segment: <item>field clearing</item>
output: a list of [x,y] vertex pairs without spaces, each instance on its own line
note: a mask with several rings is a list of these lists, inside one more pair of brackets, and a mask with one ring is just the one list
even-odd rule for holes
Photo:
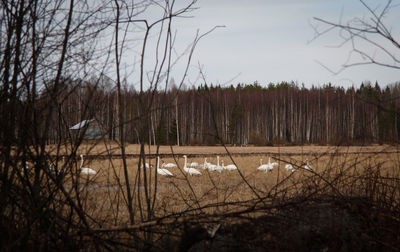
[[[232,154],[232,161],[222,147],[173,147],[174,157],[169,146],[161,146],[159,152],[166,163],[177,163],[178,167],[169,169],[175,177],[166,177],[158,175],[155,168],[156,160],[153,156],[148,156],[145,161],[152,164],[154,168],[138,169],[138,161],[139,145],[129,145],[126,152],[133,155],[127,159],[128,174],[132,193],[134,200],[134,211],[138,219],[150,208],[156,216],[171,216],[183,213],[192,214],[211,214],[216,215],[243,211],[254,206],[256,201],[268,201],[276,199],[284,199],[318,193],[359,196],[372,195],[380,198],[380,189],[384,197],[388,197],[387,191],[391,189],[390,200],[398,201],[400,172],[400,153],[396,147],[390,146],[337,147],[322,146],[284,147],[230,147],[229,150]],[[128,212],[126,202],[126,180],[121,159],[115,145],[111,155],[104,155],[105,147],[84,145],[79,149],[78,153],[84,153],[91,158],[86,159],[84,166],[97,170],[97,175],[88,177],[81,176],[80,189],[84,196],[86,210],[98,219],[110,220],[109,224],[117,225],[128,222]],[[200,169],[202,176],[191,176],[183,171],[184,154],[189,156],[188,161],[202,164],[205,158],[213,164],[217,163],[216,155],[220,156],[220,165],[223,159],[225,165],[234,163],[239,167],[239,171],[226,171],[219,172]],[[264,164],[270,159],[274,162],[278,162],[280,166],[269,172],[257,171],[261,158]],[[291,164],[298,170],[292,173],[284,168],[286,164]],[[368,186],[373,178],[383,187]],[[312,170],[303,169],[307,161],[312,165]],[[150,147],[150,153],[155,153],[155,147]]]
[[[34,188],[36,181],[40,181],[43,195],[51,197],[50,206],[54,208],[61,221],[66,220],[76,226],[83,226],[85,231],[81,234],[72,234],[82,237],[83,242],[90,239],[90,235],[94,234],[97,242],[99,237],[105,241],[111,237],[128,244],[150,242],[165,247],[167,251],[174,251],[189,239],[191,244],[198,244],[199,239],[203,239],[204,244],[209,244],[210,230],[217,230],[214,239],[215,244],[230,244],[235,240],[247,245],[256,240],[260,247],[273,249],[273,244],[284,247],[294,240],[299,244],[293,246],[308,247],[308,243],[319,243],[319,237],[327,237],[334,244],[340,244],[336,241],[361,240],[355,247],[368,241],[379,242],[384,238],[386,243],[398,236],[400,196],[400,152],[396,146],[382,145],[341,147],[323,146],[269,147],[229,147],[229,153],[221,146],[214,147],[200,146],[196,147],[160,146],[158,154],[154,146],[145,146],[145,161],[153,166],[145,169],[139,162],[139,145],[127,145],[127,159],[122,158],[116,143],[96,144],[86,142],[77,148],[70,150],[48,146],[49,153],[44,160],[17,160],[16,168],[9,173],[16,178],[16,186]],[[236,164],[239,169],[216,171],[199,168],[202,176],[191,176],[184,171],[185,154],[189,163],[196,162],[203,165],[205,160],[213,164]],[[156,168],[157,155],[165,163],[177,163],[176,167],[167,169],[175,175],[167,178],[158,174]],[[271,161],[280,164],[271,171],[261,171],[256,168]],[[81,167],[87,167],[96,170],[95,176],[81,173]],[[293,172],[284,167],[289,163],[297,170]],[[80,158],[81,153],[85,158],[82,166]]]

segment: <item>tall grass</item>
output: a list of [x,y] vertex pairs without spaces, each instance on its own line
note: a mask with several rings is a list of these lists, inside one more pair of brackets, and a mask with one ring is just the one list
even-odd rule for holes
[[[237,171],[225,171],[221,173],[202,170],[203,176],[188,176],[182,171],[183,157],[175,156],[179,167],[170,169],[175,176],[171,178],[159,176],[148,185],[150,192],[156,191],[156,199],[153,220],[128,226],[129,217],[124,199],[123,177],[121,160],[112,158],[106,161],[94,159],[88,165],[97,169],[98,175],[82,184],[80,194],[83,199],[83,209],[92,216],[91,235],[106,240],[108,236],[120,243],[121,248],[128,244],[133,249],[165,249],[212,248],[216,249],[229,248],[234,245],[244,249],[306,250],[331,248],[340,249],[394,249],[398,244],[396,231],[399,226],[399,153],[348,153],[343,151],[316,154],[280,155],[270,156],[280,163],[280,168],[269,172],[257,171],[259,160],[264,155],[233,156],[235,162],[252,188],[249,188]],[[136,177],[137,160],[131,157],[127,162],[131,176]],[[285,163],[290,163],[298,170],[293,173],[284,169]],[[304,169],[305,159],[312,165],[312,170]],[[195,156],[192,160],[201,162],[205,156]],[[135,213],[139,219],[138,202],[135,202]],[[155,168],[148,168],[148,175],[155,174]],[[151,240],[145,239],[147,233],[153,233]],[[140,191],[145,189],[140,185],[132,190]],[[215,157],[208,156],[208,161],[215,163]],[[169,162],[174,160],[170,157],[164,159]],[[226,163],[230,162],[227,157],[223,157]],[[215,234],[209,233],[215,228]]]

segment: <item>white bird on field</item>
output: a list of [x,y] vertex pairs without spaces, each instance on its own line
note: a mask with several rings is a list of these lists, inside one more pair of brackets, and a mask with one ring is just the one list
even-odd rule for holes
[[211,163],[207,162],[207,158],[205,158],[203,166],[203,169],[209,169],[210,171],[215,170],[216,167],[217,166]]
[[190,167],[196,168],[199,167],[199,163],[197,162],[191,162],[190,165]]
[[272,171],[274,168],[273,164],[270,161],[270,157],[267,164],[262,164],[262,159],[260,159],[260,165],[257,169],[261,171]]
[[220,174],[223,170],[223,168],[221,165],[220,167],[219,156],[217,156],[217,166],[216,171],[220,172]]
[[269,169],[269,165],[268,164],[264,164],[262,163],[262,159],[260,159],[260,165],[257,169],[257,170],[262,171],[267,171],[265,170]]
[[80,155],[81,161],[80,172],[83,174],[90,175],[94,175],[98,173],[94,170],[90,168],[84,167],[83,168],[84,159],[83,161],[83,156],[82,154]]
[[191,175],[202,175],[201,172],[194,168],[188,167],[187,166],[187,156],[185,155],[183,156],[185,160],[184,164],[184,168],[183,166],[185,172],[189,173]]
[[221,173],[223,169],[222,165],[221,167],[219,161],[219,156],[217,156],[217,163],[216,165],[212,165],[214,164],[209,165],[208,169],[211,171],[217,171]]
[[312,170],[312,167],[309,163],[307,159],[305,166],[304,164],[304,169],[308,170]]
[[279,163],[278,162],[274,162],[270,163],[270,159],[269,157],[269,162],[272,166],[273,168],[277,167],[275,168],[279,168]]
[[285,168],[287,171],[295,172],[296,170],[293,166],[292,164],[287,164],[286,163]]
[[163,168],[159,168],[159,163],[160,159],[158,155],[157,160],[157,173],[163,176],[175,176],[168,170]]
[[224,166],[224,162],[222,159],[222,168],[226,170],[232,171],[233,170],[237,170],[237,166],[233,164],[230,164],[226,166]]
[[162,166],[160,167],[165,168],[174,168],[178,166],[174,163],[165,163],[162,159]]

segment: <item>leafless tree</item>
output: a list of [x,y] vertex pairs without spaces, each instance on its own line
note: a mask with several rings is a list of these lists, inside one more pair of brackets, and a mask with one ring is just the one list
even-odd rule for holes
[[366,1],[360,0],[360,4],[364,7],[367,13],[364,17],[354,17],[349,20],[343,20],[340,18],[338,22],[328,20],[317,17],[313,19],[317,22],[313,26],[315,33],[315,39],[331,32],[338,31],[341,40],[337,46],[343,47],[349,44],[351,47],[346,61],[338,71],[329,70],[334,73],[338,73],[349,67],[363,65],[373,64],[389,68],[400,69],[400,57],[399,59],[400,44],[392,27],[386,23],[386,19],[395,16],[396,11],[399,7],[399,2],[391,0],[367,3]]
[[[5,249],[14,249],[26,247],[32,249],[52,249],[81,246],[70,238],[71,233],[89,230],[93,223],[98,223],[85,208],[85,196],[82,192],[81,177],[77,157],[81,153],[79,150],[85,131],[72,136],[68,128],[74,123],[95,117],[103,98],[116,103],[116,113],[105,135],[118,133],[125,173],[126,198],[131,224],[135,221],[132,189],[130,185],[134,180],[128,175],[125,154],[125,128],[134,123],[142,144],[142,164],[145,160],[144,145],[149,115],[155,108],[151,106],[154,93],[164,81],[167,85],[173,60],[172,53],[175,38],[171,26],[172,20],[190,11],[197,1],[192,1],[177,9],[175,1],[74,1],[16,1],[0,2],[0,75],[1,79],[0,100],[1,120],[0,124],[1,168],[1,185],[0,192],[3,203],[0,209],[2,233],[8,227],[12,226],[7,235],[2,235],[2,243]],[[139,30],[144,28],[140,57],[139,79],[140,85],[139,105],[142,112],[134,119],[126,120],[126,112],[122,94],[121,62],[132,26]],[[153,70],[148,72],[144,66],[149,37],[156,36],[156,58]],[[139,207],[144,219],[152,219],[155,193],[149,188],[145,188],[145,207]],[[112,83],[116,88],[116,98],[102,97],[100,87],[104,88],[110,79],[109,68],[114,61],[116,78]],[[161,15],[154,21],[138,16],[151,7],[162,9]],[[134,184],[147,186],[146,170],[142,169],[143,182],[140,177]],[[202,35],[197,35],[189,49],[189,62],[195,46]],[[62,149],[69,149],[68,154],[61,163]],[[146,74],[149,78],[150,90],[144,88]],[[114,114],[112,109],[106,115]],[[49,143],[57,143],[50,147]],[[118,132],[114,129],[117,124]]]

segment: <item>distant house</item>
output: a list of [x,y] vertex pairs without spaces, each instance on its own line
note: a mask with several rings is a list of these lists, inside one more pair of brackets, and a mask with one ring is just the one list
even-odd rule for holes
[[84,134],[82,138],[90,140],[97,139],[101,139],[103,134],[102,135],[102,130],[98,123],[93,119],[88,119],[90,120],[84,120],[73,126],[69,128],[69,129],[73,135]]

